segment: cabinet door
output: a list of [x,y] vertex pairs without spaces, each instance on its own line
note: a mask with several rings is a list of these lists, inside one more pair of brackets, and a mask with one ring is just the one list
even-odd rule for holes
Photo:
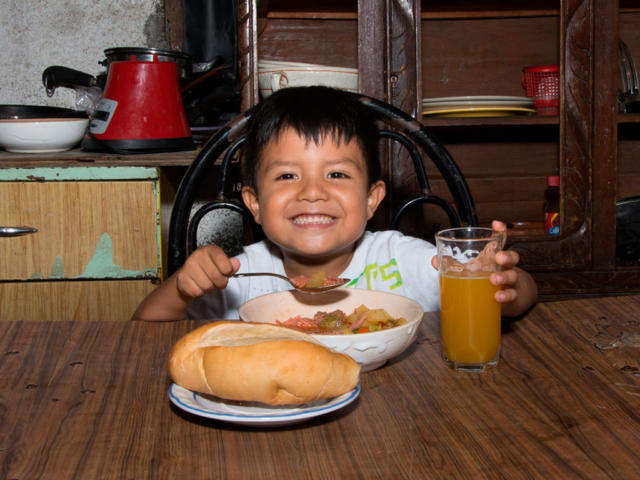
[[157,181],[104,181],[92,182],[0,182],[0,226],[27,226],[37,228],[37,233],[16,237],[0,238],[0,280],[10,280],[115,279],[155,278],[160,276],[159,255]]
[[118,280],[116,281],[64,281],[12,282],[0,283],[0,320],[34,320],[129,321],[139,304],[156,286],[148,280]]

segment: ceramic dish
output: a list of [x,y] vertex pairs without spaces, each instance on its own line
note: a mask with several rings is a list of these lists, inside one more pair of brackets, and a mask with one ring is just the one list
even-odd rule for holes
[[341,409],[353,402],[359,395],[361,388],[359,384],[354,390],[329,400],[325,400],[292,406],[272,406],[255,402],[225,402],[221,399],[207,398],[172,383],[169,392],[169,397],[173,404],[185,411],[203,417],[251,427],[278,427],[296,424]]
[[258,75],[259,90],[262,98],[265,99],[274,92],[283,88],[307,86],[326,86],[354,92],[358,92],[358,74],[353,72],[334,71],[328,67],[325,69],[314,70],[298,69],[268,70],[260,71]]
[[80,119],[68,118],[49,118],[45,119],[30,119],[0,120],[0,145],[8,151],[16,153],[51,153],[69,150],[79,143],[82,138],[89,123],[89,118]]
[[534,103],[534,101],[528,97],[508,96],[460,96],[458,97],[450,97],[428,98],[422,99],[422,104],[428,104],[436,102],[449,102],[454,101],[456,102],[465,101],[525,101],[529,103]]
[[467,108],[447,109],[427,111],[423,111],[423,115],[428,116],[465,117],[493,117],[504,116],[527,115],[533,115],[537,113],[536,109],[510,107],[505,107],[485,108],[479,107],[477,108]]
[[326,65],[306,63],[296,62],[286,62],[266,60],[259,60],[258,67],[260,72],[264,70],[272,70],[276,71],[283,70],[301,69],[306,70],[327,70],[350,73],[358,73],[356,68],[341,67]]
[[422,105],[424,111],[458,108],[475,108],[479,107],[492,108],[513,107],[518,108],[535,108],[535,101],[462,101],[458,102],[436,102]]
[[339,309],[350,315],[360,304],[372,309],[383,308],[394,318],[402,317],[408,320],[406,324],[380,331],[351,335],[312,335],[315,339],[340,352],[350,355],[361,367],[363,373],[380,367],[390,359],[402,353],[417,337],[424,313],[422,306],[416,302],[406,297],[385,292],[351,288],[342,288],[316,295],[293,291],[276,292],[255,298],[242,305],[239,310],[240,320],[275,324],[277,319],[282,322],[294,316],[311,317],[319,311],[331,311]]

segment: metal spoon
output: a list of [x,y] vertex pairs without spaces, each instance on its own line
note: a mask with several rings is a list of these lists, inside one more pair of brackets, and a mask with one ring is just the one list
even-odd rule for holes
[[259,273],[244,273],[234,274],[230,277],[239,277],[262,276],[270,276],[279,278],[286,281],[291,284],[294,289],[301,292],[315,294],[329,291],[344,285],[350,282],[350,279],[340,278],[338,283],[326,286],[314,287],[298,287],[293,284],[289,278],[283,275],[272,273],[263,272]]

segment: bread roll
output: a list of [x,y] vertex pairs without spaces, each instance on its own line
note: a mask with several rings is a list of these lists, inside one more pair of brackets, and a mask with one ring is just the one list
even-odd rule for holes
[[358,384],[360,368],[352,358],[328,348],[308,334],[276,325],[242,322],[219,321],[203,326],[191,332],[178,341],[172,350],[169,363],[170,375],[175,383],[191,391],[206,393],[225,399],[240,401],[255,401],[273,405],[299,404],[334,397],[353,390]]

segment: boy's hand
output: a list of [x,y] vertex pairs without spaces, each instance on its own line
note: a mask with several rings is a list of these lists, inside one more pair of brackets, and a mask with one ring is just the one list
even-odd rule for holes
[[[503,290],[496,292],[495,297],[498,302],[503,303],[508,303],[514,301],[517,297],[517,291],[513,288],[518,278],[517,270],[513,270],[519,261],[519,256],[517,252],[511,251],[501,251],[496,254],[496,262],[502,267],[502,271],[491,274],[490,279],[491,283],[495,285],[504,285]],[[505,224],[499,221],[494,220],[492,223],[492,230],[500,232],[504,232],[504,240],[506,244],[507,232],[507,228]]]
[[200,297],[216,289],[224,289],[227,285],[229,276],[235,273],[240,268],[240,262],[235,258],[229,258],[220,247],[213,245],[207,245],[196,250],[189,256],[185,263],[176,273],[176,286],[180,295],[184,298],[191,299]]

